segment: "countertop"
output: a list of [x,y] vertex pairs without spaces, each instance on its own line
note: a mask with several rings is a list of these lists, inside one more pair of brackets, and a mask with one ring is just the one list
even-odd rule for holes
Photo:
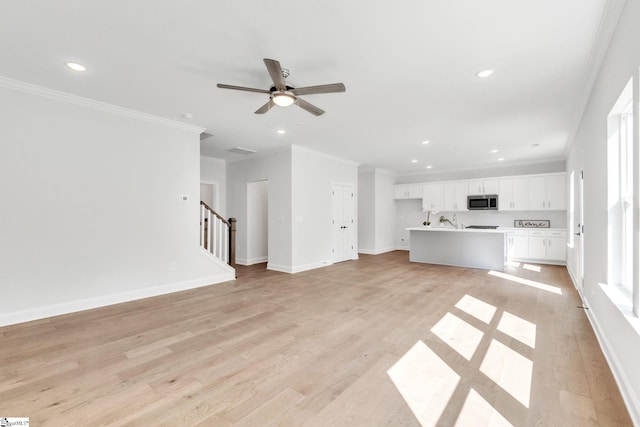
[[461,228],[457,229],[452,227],[445,227],[437,226],[433,227],[420,226],[416,227],[410,227],[405,230],[412,231],[443,231],[447,232],[468,233],[486,233],[503,234],[509,232],[510,230],[501,228],[495,229],[471,229]]

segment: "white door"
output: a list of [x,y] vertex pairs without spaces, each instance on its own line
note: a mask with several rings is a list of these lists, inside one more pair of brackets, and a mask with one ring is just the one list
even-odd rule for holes
[[[578,275],[578,288],[581,294],[583,292],[584,270],[584,191],[583,172],[581,170],[578,187],[578,221],[576,233],[577,237],[575,240],[577,243],[577,257],[578,269],[577,267]],[[569,231],[574,232],[574,229]]]
[[333,262],[338,262],[353,259],[355,250],[355,204],[354,189],[352,185],[332,184],[332,216],[333,238]]

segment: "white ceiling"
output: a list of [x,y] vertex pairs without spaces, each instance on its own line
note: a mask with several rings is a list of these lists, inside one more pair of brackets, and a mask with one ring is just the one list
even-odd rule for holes
[[[124,2],[85,0],[4,0],[0,17],[0,72],[3,76],[203,127],[214,136],[202,141],[202,154],[231,160],[240,156],[225,150],[238,146],[264,152],[292,143],[398,173],[426,172],[426,165],[433,165],[432,172],[483,168],[562,159],[568,138],[575,129],[591,55],[607,0],[466,0],[346,1],[216,0],[144,0]],[[276,59],[292,72],[287,81],[295,87],[344,82],[347,92],[302,97],[327,112],[318,118],[297,107],[275,108],[263,116],[252,113],[269,99],[263,94],[217,89],[216,82],[267,89],[272,85],[262,58]],[[85,73],[72,72],[64,66],[67,61],[77,61],[89,67]],[[490,78],[478,79],[474,73],[489,68],[496,70]],[[279,127],[288,131],[284,136],[274,133]]]

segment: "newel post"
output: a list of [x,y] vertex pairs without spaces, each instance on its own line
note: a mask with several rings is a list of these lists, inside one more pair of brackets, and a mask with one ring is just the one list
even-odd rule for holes
[[229,232],[229,265],[235,268],[236,262],[236,228],[237,218],[229,218],[229,225],[230,223]]

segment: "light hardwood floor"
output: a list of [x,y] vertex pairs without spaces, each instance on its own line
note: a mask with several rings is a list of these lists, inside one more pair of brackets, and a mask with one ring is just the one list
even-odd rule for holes
[[361,259],[293,275],[266,271],[263,265],[239,268],[237,281],[13,326],[0,328],[0,416],[29,417],[33,426],[89,426],[106,425],[159,426],[420,426],[486,425],[541,426],[628,426],[631,422],[611,373],[564,267],[542,265],[539,271],[523,265],[509,267],[502,277],[480,270],[408,263],[408,253],[399,251],[377,256],[361,255]]

